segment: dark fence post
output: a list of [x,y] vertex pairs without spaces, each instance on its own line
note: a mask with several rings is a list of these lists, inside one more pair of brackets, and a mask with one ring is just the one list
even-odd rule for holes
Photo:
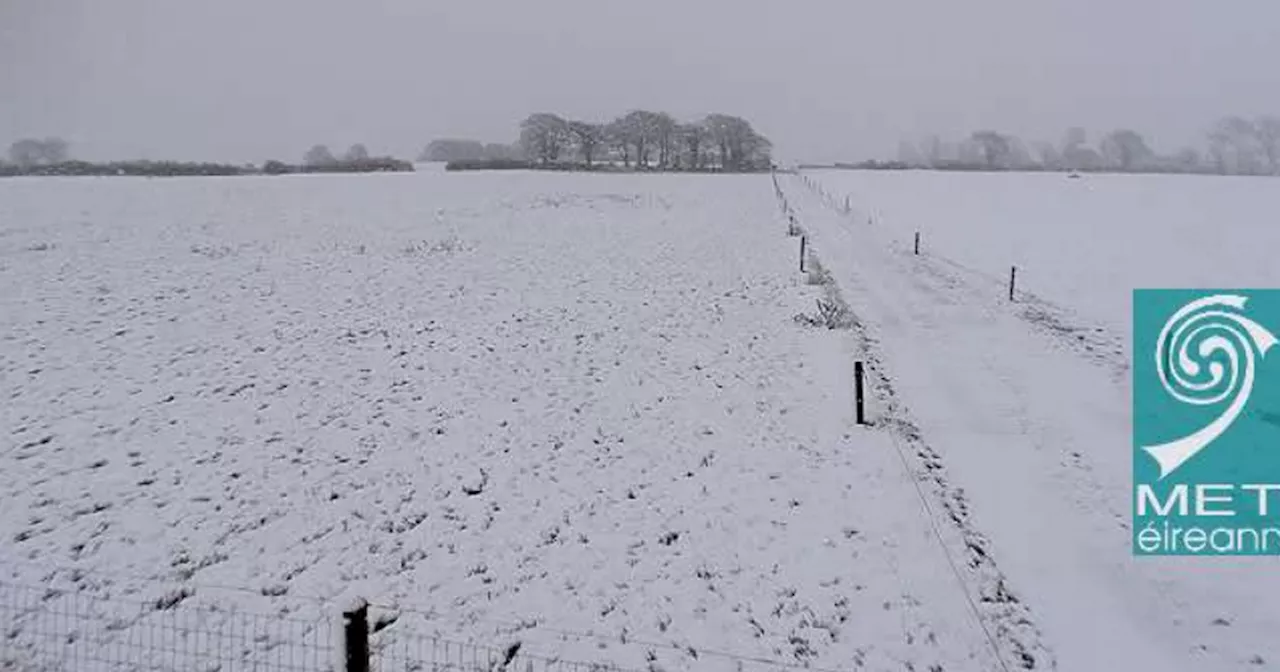
[[343,613],[345,641],[345,672],[369,672],[368,611],[368,604],[362,598],[348,610]]
[[916,231],[914,239],[914,254],[919,256],[920,248],[920,241],[921,237],[920,232]]
[[805,260],[807,240],[807,236],[803,235],[802,234],[800,244],[800,261],[799,259],[800,272],[805,272]]
[[855,401],[856,423],[860,425],[866,424],[865,420],[864,405],[864,366],[862,361],[855,361]]
[[1011,271],[1009,285],[1009,300],[1013,302],[1015,297],[1016,275],[1016,266],[1012,266]]

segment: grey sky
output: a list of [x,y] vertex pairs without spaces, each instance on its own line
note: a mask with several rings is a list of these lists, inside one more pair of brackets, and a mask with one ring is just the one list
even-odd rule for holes
[[951,137],[989,126],[1031,139],[1059,140],[1065,127],[1076,123],[1096,132],[1122,125],[1142,129],[1163,151],[1199,141],[1204,129],[1221,114],[1280,112],[1280,6],[1272,0],[886,0],[207,0],[0,0],[0,144],[28,135],[66,137],[81,158],[134,157],[259,161],[272,157],[297,160],[310,144],[323,141],[338,149],[358,140],[375,152],[410,156],[435,136],[456,136],[508,142],[525,113],[539,110],[602,120],[641,105],[690,118],[715,110],[741,114],[770,137],[783,157],[823,160],[895,154],[898,139],[934,131]]

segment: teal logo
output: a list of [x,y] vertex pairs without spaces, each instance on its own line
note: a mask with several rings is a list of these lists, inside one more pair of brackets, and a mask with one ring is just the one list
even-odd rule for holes
[[1133,401],[1134,553],[1140,555],[1280,555],[1280,357],[1274,353],[1280,324],[1280,290],[1135,290],[1134,295]]

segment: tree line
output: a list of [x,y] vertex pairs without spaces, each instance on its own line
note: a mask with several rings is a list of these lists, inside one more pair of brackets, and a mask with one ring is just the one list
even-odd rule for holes
[[584,167],[591,168],[599,161],[639,170],[716,170],[735,172],[767,170],[771,162],[771,143],[743,118],[725,114],[711,114],[693,123],[680,123],[668,113],[634,110],[607,123],[565,119],[552,113],[531,114],[520,125],[519,143],[528,158],[541,164],[581,161]]
[[485,143],[469,139],[446,138],[435,140],[428,144],[419,155],[418,160],[427,162],[519,160],[523,158],[523,152],[518,146],[498,143]]
[[980,130],[958,141],[948,142],[933,135],[918,143],[900,142],[897,162],[866,162],[858,167],[885,168],[923,167],[947,170],[1027,170],[1245,175],[1280,175],[1280,116],[1263,115],[1253,119],[1233,115],[1222,119],[1205,134],[1205,150],[1190,146],[1168,153],[1157,151],[1139,131],[1125,128],[1109,131],[1091,144],[1086,130],[1078,127],[1068,129],[1060,143],[1040,142],[1028,144],[1013,135],[991,130]]
[[682,123],[663,111],[634,110],[608,123],[569,119],[550,113],[535,113],[523,120],[519,126],[518,156],[460,157],[451,159],[449,169],[532,168],[562,170],[711,171],[722,172],[750,172],[768,170],[771,165],[771,143],[743,118],[725,114],[711,114],[696,122]]
[[127,161],[94,162],[67,160],[55,163],[20,166],[16,164],[0,162],[0,177],[35,176],[148,176],[157,177],[180,176],[228,176],[257,174],[257,170],[251,167],[215,163],[137,160]]
[[28,138],[14,142],[9,148],[8,161],[0,159],[0,176],[215,176],[303,173],[413,171],[413,164],[390,157],[373,157],[363,144],[352,145],[342,157],[336,157],[323,145],[315,145],[304,156],[301,165],[292,165],[271,159],[259,167],[251,164],[239,165],[205,162],[155,161],[146,160],[95,162],[74,160],[70,157],[69,143],[59,138],[32,139]]
[[307,173],[376,172],[410,172],[414,170],[411,163],[388,156],[371,156],[366,146],[361,143],[355,143],[348,148],[341,157],[334,155],[327,145],[321,144],[313,145],[304,155],[301,165],[291,165],[275,160],[266,161],[261,172],[268,174]]

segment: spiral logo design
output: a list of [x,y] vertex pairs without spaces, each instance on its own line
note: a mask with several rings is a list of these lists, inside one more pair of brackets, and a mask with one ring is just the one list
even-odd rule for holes
[[1219,416],[1199,430],[1174,441],[1158,445],[1142,447],[1160,464],[1162,479],[1171,473],[1227,430],[1243,410],[1253,389],[1257,359],[1263,356],[1278,341],[1273,334],[1242,313],[1248,298],[1236,295],[1214,295],[1190,302],[1173,314],[1165,324],[1158,338],[1155,355],[1158,375],[1166,392],[1182,403],[1199,406],[1227,405]]
[[[1253,348],[1247,332],[1242,324],[1246,318],[1219,310],[1190,313],[1177,322],[1172,320],[1166,324],[1157,347],[1157,364],[1162,384],[1168,393],[1184,403],[1196,405],[1213,405],[1221,402],[1234,392],[1239,392],[1241,380],[1241,359],[1246,370],[1254,367]],[[1226,363],[1213,359],[1219,353],[1227,359]]]

